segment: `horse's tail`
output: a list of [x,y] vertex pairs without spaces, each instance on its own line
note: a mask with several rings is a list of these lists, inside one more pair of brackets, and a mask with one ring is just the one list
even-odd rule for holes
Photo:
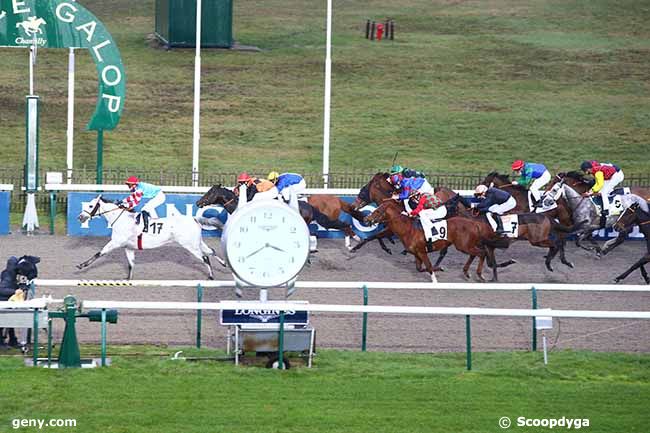
[[342,210],[347,213],[355,219],[359,221],[363,222],[364,218],[365,218],[365,214],[364,214],[358,210],[354,209],[353,205],[344,201],[339,198],[339,202]]
[[332,220],[323,213],[319,211],[315,206],[308,205],[312,207],[312,217],[314,221],[315,221],[320,225],[325,228],[332,229],[337,229],[343,231],[347,230],[350,226],[338,220]]
[[211,227],[215,227],[219,229],[223,229],[224,225],[218,218],[214,217],[209,218],[205,217],[194,217],[195,221],[201,225],[209,226]]

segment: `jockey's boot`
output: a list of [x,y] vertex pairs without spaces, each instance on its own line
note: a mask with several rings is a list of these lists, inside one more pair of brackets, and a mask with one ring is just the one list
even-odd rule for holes
[[429,252],[433,252],[433,240],[431,239],[427,239],[426,248],[428,253]]
[[601,212],[600,223],[600,227],[602,228],[606,228],[606,226],[607,216],[609,215],[609,211],[608,210],[603,208],[603,209]]
[[500,215],[494,214],[493,215],[493,216],[496,222],[497,226],[495,233],[502,235],[506,233],[504,230],[503,223],[503,222]]
[[142,211],[141,214],[143,218],[143,228],[142,232],[144,233],[148,232],[149,219],[150,215],[149,214],[147,211]]

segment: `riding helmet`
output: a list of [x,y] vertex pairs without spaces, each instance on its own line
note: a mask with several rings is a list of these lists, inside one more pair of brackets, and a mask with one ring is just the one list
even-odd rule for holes
[[400,165],[393,165],[390,170],[390,173],[393,174],[401,173],[403,171],[403,167]]
[[127,184],[137,184],[140,182],[138,178],[139,177],[134,176],[130,176],[125,182]]
[[479,195],[483,194],[487,192],[488,188],[486,185],[480,184],[475,189],[474,193],[475,195]]
[[517,160],[513,162],[511,166],[512,170],[515,171],[521,170],[524,166],[524,161],[522,160]]
[[592,162],[590,161],[583,161],[580,167],[582,171],[586,172],[588,170],[592,169]]
[[268,175],[267,179],[275,183],[279,178],[280,174],[276,171],[271,171]]
[[247,182],[251,179],[250,175],[246,172],[241,172],[237,178],[237,181],[238,183]]

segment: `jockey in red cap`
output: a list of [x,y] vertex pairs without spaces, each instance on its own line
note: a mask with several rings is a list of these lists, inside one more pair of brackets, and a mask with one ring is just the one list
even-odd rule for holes
[[521,160],[515,160],[511,166],[512,170],[520,175],[518,179],[512,182],[513,185],[520,185],[528,189],[532,197],[531,210],[539,201],[541,197],[541,190],[551,179],[551,174],[543,164],[528,162]]
[[143,207],[140,213],[136,218],[136,224],[140,224],[140,215],[142,215],[143,223],[142,232],[147,232],[148,228],[149,218],[152,213],[156,218],[157,216],[155,209],[164,203],[166,198],[160,187],[149,183],[142,182],[135,176],[130,176],[125,182],[129,188],[131,194],[118,204],[127,209],[132,209],[138,205],[143,198],[150,199]]

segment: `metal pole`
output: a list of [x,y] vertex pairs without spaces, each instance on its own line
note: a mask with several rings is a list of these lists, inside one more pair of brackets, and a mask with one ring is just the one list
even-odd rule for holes
[[279,329],[278,352],[278,361],[280,369],[284,369],[284,332],[285,312],[281,310],[279,320]]
[[[532,350],[533,352],[537,351],[537,340],[536,321],[536,317],[532,317]],[[533,286],[531,290],[532,296],[532,309],[536,309],[538,308],[537,303],[537,295],[536,288]]]
[[36,367],[38,366],[38,329],[39,309],[35,307],[33,318],[33,332],[32,330],[33,338],[33,366]]
[[471,371],[472,367],[472,363],[471,340],[471,330],[470,315],[465,315],[466,329],[466,343],[467,371]]
[[55,234],[55,229],[56,207],[56,192],[51,190],[50,195],[50,234],[53,235]]
[[104,140],[103,129],[98,129],[97,132],[97,156],[96,179],[96,184],[103,184],[103,150]]
[[544,364],[546,365],[548,364],[547,351],[547,343],[546,336],[544,331],[542,331],[542,340],[543,346]]
[[201,36],[202,14],[202,0],[197,0],[196,9],[196,29],[194,83],[194,106],[193,129],[192,165],[192,185],[197,188],[198,184],[200,133],[200,107],[201,53]]
[[68,74],[68,100],[67,123],[67,181],[68,185],[72,183],[73,162],[74,125],[74,94],[75,86],[74,88],[75,74],[75,59],[74,48],[69,48]]
[[[364,312],[363,314],[362,329],[362,351],[365,352],[367,343],[367,323],[368,313]],[[366,306],[368,305],[368,290],[367,285],[363,285],[363,305]]]
[[[201,340],[202,318],[202,309],[197,309],[197,316],[196,345],[197,349],[201,349]],[[203,292],[203,288],[201,284],[197,284],[197,302],[200,303],[202,302]]]
[[48,318],[48,332],[47,353],[47,363],[49,369],[51,367],[52,349],[52,320]]
[[106,337],[107,331],[106,326],[107,328],[106,317],[106,309],[102,309],[101,316],[101,365],[102,367],[106,366]]
[[329,183],[330,131],[331,88],[331,45],[332,23],[332,0],[327,0],[327,19],[326,42],[325,75],[324,106],[324,120],[323,143],[323,187],[328,189]]

